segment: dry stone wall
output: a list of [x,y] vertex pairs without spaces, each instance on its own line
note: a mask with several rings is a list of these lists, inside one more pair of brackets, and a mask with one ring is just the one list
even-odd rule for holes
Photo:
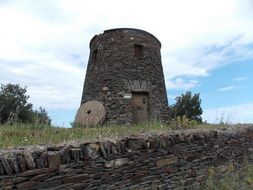
[[231,163],[240,166],[242,162],[246,159],[253,161],[253,126],[242,126],[231,129],[221,130],[203,130],[168,132],[163,134],[155,133],[150,133],[136,136],[124,137],[119,139],[101,140],[91,142],[77,141],[55,146],[49,145],[34,146],[11,149],[0,150],[0,189],[90,189],[201,189],[201,185],[206,176],[207,169],[212,166],[219,167],[223,167]]

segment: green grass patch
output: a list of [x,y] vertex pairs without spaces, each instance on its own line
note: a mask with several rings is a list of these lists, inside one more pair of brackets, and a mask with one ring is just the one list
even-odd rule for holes
[[85,127],[64,128],[58,127],[54,127],[39,125],[24,124],[0,125],[0,148],[4,148],[22,146],[37,144],[54,144],[77,139],[90,140],[99,138],[120,137],[126,135],[135,135],[146,132],[155,131],[160,132],[177,129],[202,128],[208,128],[223,127],[225,126],[209,125],[206,124],[189,126],[179,128],[178,126],[170,125],[163,125],[159,123],[153,122],[152,123],[148,123],[131,126],[125,126],[113,125],[107,126]]

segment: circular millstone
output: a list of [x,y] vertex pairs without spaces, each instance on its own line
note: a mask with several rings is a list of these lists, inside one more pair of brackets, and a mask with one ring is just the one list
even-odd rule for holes
[[106,111],[105,108],[101,102],[95,101],[89,101],[81,105],[77,112],[75,119],[75,123],[85,125],[93,125],[102,124],[104,120],[106,115]]

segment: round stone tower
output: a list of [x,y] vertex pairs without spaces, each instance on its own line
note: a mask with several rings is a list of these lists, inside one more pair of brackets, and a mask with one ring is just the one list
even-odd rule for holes
[[90,52],[82,96],[81,105],[77,113],[75,122],[85,124],[133,124],[148,121],[156,121],[165,122],[168,116],[168,103],[160,52],[161,44],[159,40],[153,35],[143,30],[128,28],[118,28],[104,31],[104,34],[95,35],[90,42]]

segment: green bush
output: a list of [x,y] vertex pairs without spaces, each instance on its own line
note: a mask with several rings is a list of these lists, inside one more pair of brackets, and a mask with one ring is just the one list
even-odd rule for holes
[[51,120],[48,115],[45,109],[41,107],[37,110],[33,110],[33,104],[28,102],[29,97],[30,96],[25,93],[27,92],[26,87],[22,87],[18,84],[1,84],[0,93],[0,123],[4,124],[5,123],[13,124],[14,123],[29,123],[42,124],[51,125]]
[[172,119],[177,120],[177,117],[184,117],[184,116],[190,120],[194,120],[200,122],[202,122],[202,120],[201,116],[203,112],[202,108],[201,107],[201,103],[200,94],[196,94],[192,95],[193,94],[189,91],[180,96],[176,97],[176,103],[170,106],[169,109],[169,114],[171,118]]

